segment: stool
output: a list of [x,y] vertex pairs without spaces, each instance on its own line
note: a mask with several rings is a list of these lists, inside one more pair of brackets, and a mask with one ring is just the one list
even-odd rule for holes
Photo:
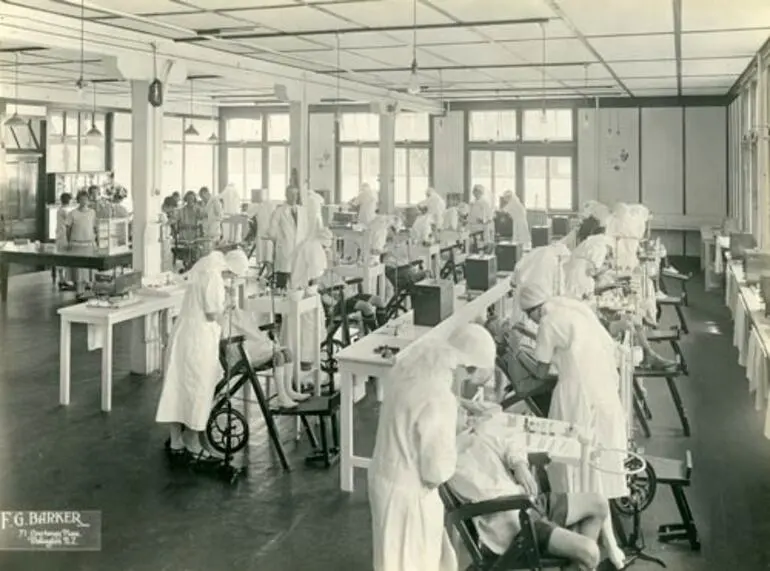
[[689,370],[683,353],[679,344],[681,337],[681,330],[676,327],[666,330],[661,330],[655,329],[646,331],[646,336],[649,342],[653,343],[660,342],[669,342],[675,354],[679,359],[681,366],[682,373],[687,376],[689,376]]
[[667,278],[680,283],[681,287],[681,293],[683,297],[684,305],[688,305],[687,285],[693,274],[683,274],[670,267],[660,269],[660,288],[662,292],[668,295],[668,293],[664,278]]
[[[330,468],[339,461],[339,433],[337,417],[340,406],[340,392],[337,391],[329,395],[311,397],[305,401],[299,402],[297,406],[292,408],[277,408],[270,411],[273,416],[293,416],[299,418],[308,436],[313,450],[305,459],[306,465],[314,467]],[[317,417],[319,424],[319,430],[321,442],[320,447],[315,435],[308,422],[308,417]],[[329,445],[326,419],[330,422],[332,446]]]
[[[634,386],[635,392],[642,392],[638,382],[638,378],[664,378],[675,405],[683,430],[684,436],[690,437],[691,433],[689,421],[682,399],[675,382],[676,378],[682,375],[681,369],[673,370],[664,370],[660,371],[643,369],[636,369],[634,372]],[[641,400],[643,416],[649,419],[652,417],[645,399],[642,393]],[[645,432],[649,437],[649,429]]]
[[658,484],[669,485],[682,521],[661,525],[658,529],[658,538],[661,543],[684,540],[688,542],[692,551],[699,551],[701,546],[695,521],[685,493],[685,488],[690,486],[693,466],[691,452],[687,450],[683,461],[663,458],[646,456],[646,460],[651,464],[654,470]]
[[681,294],[678,296],[671,296],[667,295],[663,297],[660,297],[656,300],[657,304],[657,318],[659,319],[662,312],[662,308],[666,306],[673,306],[677,314],[680,324],[680,329],[687,335],[689,331],[682,307],[686,304],[686,294]]

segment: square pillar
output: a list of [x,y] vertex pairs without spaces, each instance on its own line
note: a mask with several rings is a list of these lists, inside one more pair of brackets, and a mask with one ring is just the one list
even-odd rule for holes
[[395,194],[394,190],[395,170],[395,114],[391,113],[381,113],[380,118],[380,133],[379,152],[380,167],[379,180],[379,208],[381,213],[391,214],[395,212]]
[[[146,277],[161,273],[161,227],[159,219],[161,208],[163,137],[162,131],[163,115],[162,107],[154,108],[148,102],[149,81],[131,80],[132,110],[132,146],[131,191],[133,199],[133,268],[141,271]],[[131,372],[146,375],[162,368],[162,348],[160,316],[157,314],[133,321],[131,352]]]
[[[0,203],[6,204],[8,179],[6,165],[6,150],[4,144],[0,144],[0,195],[3,199]],[[10,239],[11,225],[7,217],[8,213],[4,211],[0,211],[0,240],[5,240]],[[4,122],[8,119],[9,113],[7,112],[8,106],[5,102],[0,102],[0,129],[5,129]]]
[[290,122],[290,169],[296,170],[299,183],[302,204],[306,202],[309,185],[309,108],[303,92],[302,100],[290,102],[289,110]]

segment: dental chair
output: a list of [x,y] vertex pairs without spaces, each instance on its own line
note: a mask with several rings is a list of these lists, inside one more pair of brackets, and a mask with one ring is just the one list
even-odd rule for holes
[[[470,503],[463,502],[452,490],[448,483],[439,486],[439,493],[445,509],[448,524],[456,529],[464,546],[471,557],[473,563],[465,571],[499,571],[559,569],[569,566],[570,560],[553,557],[540,552],[531,515],[535,508],[532,497],[526,495],[506,496],[480,502]],[[521,531],[502,555],[494,554],[481,543],[473,518],[480,516],[493,514],[511,510],[518,510]],[[544,466],[550,462],[548,454],[529,454],[529,461],[534,470],[536,477],[542,475]],[[547,483],[541,482],[543,492],[547,489]]]
[[[391,284],[394,290],[394,294],[387,302],[385,308],[385,320],[390,321],[402,313],[409,311],[410,300],[413,293],[415,284],[425,278],[427,274],[424,269],[424,260],[414,260],[407,265],[396,268],[391,266],[386,266],[385,271],[386,278]],[[411,268],[416,268],[419,272],[416,278],[411,280],[403,278]]]
[[441,279],[452,279],[456,285],[462,280],[464,275],[465,257],[461,251],[463,247],[458,243],[445,247],[440,250],[439,255],[443,263],[441,267],[439,275]]
[[367,332],[360,312],[353,310],[349,305],[349,301],[355,300],[355,296],[347,296],[347,290],[351,287],[356,288],[357,295],[362,293],[363,278],[349,278],[343,282],[321,290],[321,294],[333,298],[334,302],[330,305],[324,304],[324,310],[327,326],[324,340],[321,346],[322,353],[325,353],[326,357],[320,368],[331,377],[338,369],[335,354],[350,345]]

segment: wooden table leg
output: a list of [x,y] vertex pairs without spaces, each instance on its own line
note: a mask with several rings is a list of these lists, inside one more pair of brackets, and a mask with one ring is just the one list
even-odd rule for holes
[[60,328],[60,404],[66,406],[70,404],[70,398],[71,386],[70,382],[71,362],[71,322],[61,317]]
[[0,297],[3,302],[7,302],[8,290],[9,266],[10,264],[6,262],[0,262]]
[[353,375],[341,370],[341,430],[340,453],[340,474],[341,490],[347,492],[354,492],[353,444],[354,440],[353,425],[353,384],[354,380]]
[[113,329],[111,324],[105,326],[104,337],[104,343],[102,348],[101,379],[102,407],[102,411],[107,412],[111,412],[112,396],[112,378],[113,356]]

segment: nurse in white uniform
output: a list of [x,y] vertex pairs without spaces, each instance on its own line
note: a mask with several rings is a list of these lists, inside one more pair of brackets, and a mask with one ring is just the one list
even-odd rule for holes
[[447,344],[427,344],[405,357],[391,372],[379,419],[375,448],[368,472],[368,491],[372,515],[374,571],[454,571],[457,566],[456,558],[444,530],[444,510],[437,488],[454,474],[457,459],[455,443],[458,400],[452,391],[454,369],[460,366],[488,369],[494,366],[495,344],[488,332],[481,325],[471,324],[459,329]]
[[532,239],[527,218],[526,210],[516,194],[509,190],[503,195],[501,211],[507,214],[511,217],[513,224],[513,242],[521,244],[526,248],[531,246]]
[[156,416],[156,422],[170,423],[170,439],[167,443],[167,449],[173,455],[192,454],[199,462],[218,461],[201,447],[201,436],[206,426],[212,406],[215,386],[223,375],[219,360],[219,342],[222,331],[220,322],[226,310],[226,297],[225,275],[244,275],[249,265],[242,250],[227,258],[219,251],[213,251],[198,261],[189,272],[189,281],[171,340],[165,377]]
[[358,196],[351,202],[351,206],[358,209],[358,223],[363,226],[368,227],[377,214],[377,207],[378,199],[376,194],[368,183],[362,183]]
[[284,289],[288,287],[291,274],[298,246],[307,239],[310,231],[309,218],[305,207],[299,204],[299,188],[289,185],[286,190],[286,202],[276,208],[272,216],[268,235],[274,242],[274,270],[277,289]]
[[249,206],[247,212],[247,216],[255,221],[257,233],[257,242],[255,253],[257,264],[272,263],[273,259],[273,244],[269,237],[270,222],[275,207],[268,201],[263,200],[267,190],[261,189],[256,189],[252,191],[252,202]]
[[[560,297],[550,297],[547,291],[537,284],[531,284],[521,289],[519,300],[522,310],[539,325],[534,356],[538,363],[538,376],[546,376],[551,366],[555,366],[559,379],[552,396],[549,418],[568,422],[593,431],[598,446],[605,449],[627,450],[628,442],[626,414],[620,398],[620,378],[617,368],[615,343],[592,310],[583,302]],[[600,493],[607,500],[628,496],[628,489],[624,469],[624,457],[619,452],[600,454],[598,462],[607,472],[592,471],[589,491]],[[554,492],[577,491],[579,484],[579,468],[554,463],[548,471]],[[616,544],[611,522],[608,517],[603,529],[603,535],[610,558],[618,568],[622,568],[624,556]]]

